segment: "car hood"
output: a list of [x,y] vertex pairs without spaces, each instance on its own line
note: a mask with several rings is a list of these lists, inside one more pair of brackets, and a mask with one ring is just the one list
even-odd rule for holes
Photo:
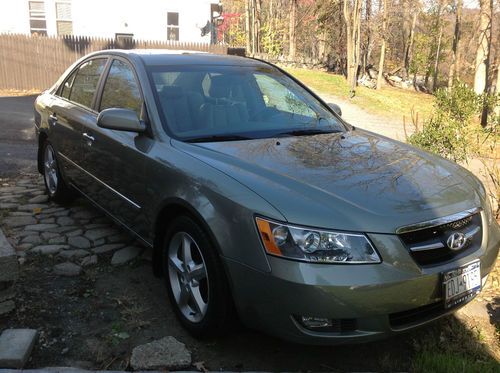
[[307,136],[239,141],[191,144],[176,142],[183,150],[232,177],[265,199],[279,211],[289,222],[326,228],[384,233],[394,233],[398,227],[449,215],[468,209],[481,206],[482,187],[474,176],[456,164],[421,151],[402,143],[361,130],[347,132]]

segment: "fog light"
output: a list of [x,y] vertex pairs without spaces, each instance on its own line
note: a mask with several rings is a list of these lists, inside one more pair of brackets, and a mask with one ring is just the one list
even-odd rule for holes
[[317,317],[301,316],[301,323],[307,328],[312,328],[314,329],[319,328],[325,328],[332,327],[332,322],[330,319]]

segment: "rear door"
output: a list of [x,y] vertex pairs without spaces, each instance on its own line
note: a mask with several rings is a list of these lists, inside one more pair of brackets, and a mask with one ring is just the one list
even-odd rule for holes
[[[152,144],[152,139],[145,134],[100,128],[94,123],[86,123],[82,129],[90,138],[84,143],[84,168],[93,175],[95,181],[89,196],[116,218],[141,235],[144,224],[141,219],[142,208],[146,189],[144,181],[144,170],[147,164],[146,155]],[[140,86],[133,67],[124,59],[116,57],[112,60],[100,94],[96,103],[96,110],[100,111],[110,108],[123,108],[135,111],[139,119],[142,115],[143,98]]]
[[84,186],[88,177],[82,169],[83,156],[82,141],[82,130],[84,123],[96,123],[97,112],[93,110],[98,84],[107,62],[107,57],[99,57],[86,60],[71,73],[58,90],[50,108],[49,116],[50,130],[49,139],[52,143],[57,153],[65,174],[79,189]]

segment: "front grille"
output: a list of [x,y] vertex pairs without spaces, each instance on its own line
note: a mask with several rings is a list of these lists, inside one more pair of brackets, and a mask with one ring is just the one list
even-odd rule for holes
[[[439,264],[452,260],[458,256],[468,252],[472,252],[480,248],[482,240],[482,224],[481,215],[478,211],[477,213],[452,222],[432,227],[399,234],[399,236],[409,251],[411,256],[419,265],[424,266]],[[455,233],[463,233],[465,242],[461,249],[455,250],[450,249],[447,242],[450,237]]]
[[445,309],[442,302],[438,302],[408,310],[391,314],[389,316],[389,321],[392,329],[397,329],[407,327],[412,325],[421,323],[439,316],[449,311],[449,309]]

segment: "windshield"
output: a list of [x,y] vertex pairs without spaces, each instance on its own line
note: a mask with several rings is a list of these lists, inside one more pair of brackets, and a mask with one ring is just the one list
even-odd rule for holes
[[225,141],[283,136],[299,136],[313,134],[346,131],[340,120],[304,89],[287,76],[270,67],[212,66],[186,66],[152,67],[149,71],[151,81],[155,89],[156,99],[163,117],[163,124],[166,132],[181,140],[194,142],[201,141]]

